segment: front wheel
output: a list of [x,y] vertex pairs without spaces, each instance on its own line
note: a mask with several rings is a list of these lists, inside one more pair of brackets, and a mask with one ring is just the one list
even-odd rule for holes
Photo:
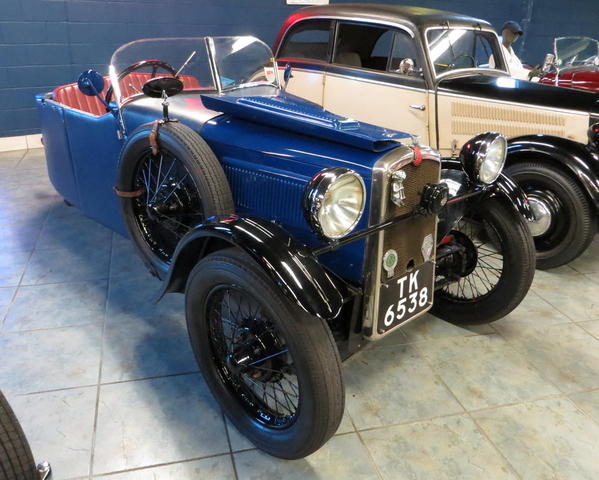
[[249,256],[235,249],[228,249],[211,254],[199,262],[191,272],[186,289],[186,317],[191,343],[202,373],[213,394],[233,424],[259,448],[276,457],[294,459],[306,456],[320,448],[337,430],[344,411],[344,394],[340,358],[330,330],[324,321],[308,314],[289,302]]
[[534,276],[535,266],[535,253],[533,240],[523,217],[496,197],[477,204],[471,204],[467,213],[454,227],[446,239],[456,248],[448,249],[451,253],[437,259],[437,280],[443,286],[437,291],[432,311],[436,316],[455,323],[466,324],[488,323],[503,317],[517,307],[528,292]]
[[531,227],[537,253],[537,266],[541,269],[554,268],[570,262],[582,254],[592,241],[596,231],[596,224],[592,207],[585,193],[571,176],[552,166],[536,161],[514,163],[506,171],[515,180],[526,193],[536,218]]

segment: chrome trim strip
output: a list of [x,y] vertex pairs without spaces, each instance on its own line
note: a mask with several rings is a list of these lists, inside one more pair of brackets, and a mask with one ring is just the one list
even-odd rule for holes
[[219,94],[222,93],[222,84],[219,76],[215,58],[215,50],[214,43],[211,37],[207,37],[205,38],[210,67],[213,79],[213,82],[216,87]]
[[[365,83],[376,84],[385,86],[389,86],[399,88],[426,93],[431,93],[431,91],[425,88],[420,88],[412,87],[401,84],[376,80],[366,79],[350,75],[344,75],[336,73],[328,72],[324,72],[324,75],[339,78],[343,78],[361,82]],[[343,66],[343,68],[347,68],[351,69],[351,67],[347,67]]]

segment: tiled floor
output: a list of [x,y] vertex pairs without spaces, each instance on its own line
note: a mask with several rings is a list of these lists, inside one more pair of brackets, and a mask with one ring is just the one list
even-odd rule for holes
[[199,374],[186,337],[181,296],[169,296],[156,306],[152,301],[159,283],[147,274],[127,241],[63,205],[47,179],[42,151],[0,153],[0,384],[21,420],[37,458],[51,461],[57,479],[101,478],[105,480],[176,479],[412,479],[599,479],[599,236],[585,255],[567,267],[537,274],[532,291],[518,309],[502,321],[466,330],[427,316],[354,356],[345,365],[348,410],[337,434],[322,450],[303,460],[288,462],[276,460],[256,450],[226,421]]

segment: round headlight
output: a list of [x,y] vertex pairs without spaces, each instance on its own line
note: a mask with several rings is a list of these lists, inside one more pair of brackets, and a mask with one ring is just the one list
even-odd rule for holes
[[336,167],[322,170],[307,184],[304,200],[304,206],[307,218],[312,227],[321,235],[330,239],[337,239],[345,236],[353,230],[359,221],[364,211],[366,196],[364,183],[360,175],[347,168]]
[[507,141],[503,136],[497,133],[485,133],[473,138],[465,144],[461,151],[460,156],[464,170],[469,176],[471,180],[477,183],[481,182],[487,184],[493,183],[499,176],[503,168],[507,153]]

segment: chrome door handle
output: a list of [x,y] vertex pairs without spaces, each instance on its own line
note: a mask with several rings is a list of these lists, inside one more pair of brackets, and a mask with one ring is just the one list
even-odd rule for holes
[[410,105],[409,108],[417,110],[424,111],[426,110],[426,106],[424,105]]

